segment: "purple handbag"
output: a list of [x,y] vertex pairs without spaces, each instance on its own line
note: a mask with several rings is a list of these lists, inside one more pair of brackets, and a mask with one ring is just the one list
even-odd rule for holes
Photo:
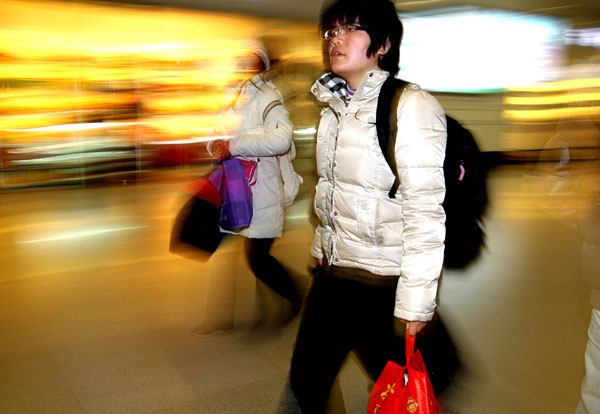
[[230,230],[236,230],[250,225],[253,213],[252,191],[242,165],[237,158],[233,157],[222,162],[222,166],[212,173],[209,178],[214,187],[218,189],[222,199],[220,219],[220,225],[223,229]]

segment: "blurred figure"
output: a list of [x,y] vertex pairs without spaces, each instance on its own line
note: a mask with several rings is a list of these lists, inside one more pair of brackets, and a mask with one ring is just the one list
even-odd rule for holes
[[[589,160],[583,163],[583,173],[578,177],[576,189],[580,197],[577,210],[577,223],[582,239],[581,251],[582,267],[582,275],[592,289],[590,301],[592,307],[591,318],[588,329],[588,340],[584,359],[586,372],[581,387],[581,398],[575,414],[593,414],[600,413],[600,102],[596,99],[585,103],[593,109],[588,116],[580,122],[584,127],[589,142],[586,146],[590,153]],[[600,67],[599,57],[595,59],[596,68]]]
[[[600,155],[597,147],[593,158],[590,164],[589,172],[580,181],[578,188],[587,201],[578,211],[578,226],[582,236],[581,254],[583,277],[592,287],[591,297],[592,314],[588,329],[588,341],[585,354],[585,365],[586,371],[581,388],[581,398],[575,414],[591,414],[600,413],[600,164]],[[600,130],[596,130],[597,138],[600,138]],[[596,120],[600,121],[600,117]]]
[[[591,318],[588,329],[588,340],[585,353],[585,376],[582,382],[579,403],[574,414],[600,414],[600,102],[595,98],[597,89],[593,87],[572,91],[584,98],[566,110],[558,125],[556,134],[546,143],[538,164],[538,183],[545,191],[544,209],[569,227],[577,228],[581,236],[581,262],[582,276],[591,286]],[[592,73],[597,77],[600,73],[600,56],[585,62],[585,67],[594,71],[585,73],[589,78]]]
[[[219,118],[218,132],[233,139],[211,141],[208,150],[215,159],[223,159],[234,156],[246,163],[254,178],[250,180],[253,198],[253,217],[249,226],[235,233],[223,230],[224,232],[243,236],[245,258],[257,280],[257,301],[259,317],[259,325],[271,323],[267,314],[269,288],[287,301],[288,311],[278,311],[272,318],[282,323],[290,321],[299,311],[302,301],[299,291],[291,277],[283,267],[269,252],[275,238],[282,235],[284,219],[284,206],[292,203],[297,193],[301,178],[295,173],[291,161],[295,156],[295,149],[292,139],[292,126],[281,95],[273,83],[268,80],[267,74],[270,67],[270,54],[262,43],[251,41],[247,44],[248,52],[237,59],[237,72],[244,80],[229,90],[230,103],[222,108]],[[202,336],[234,328],[235,290],[235,262],[240,250],[221,247],[223,254],[216,254],[211,260],[213,267],[210,277],[208,292],[206,318],[203,323],[192,330],[193,335]],[[229,266],[228,270],[215,271],[215,267],[222,264]]]

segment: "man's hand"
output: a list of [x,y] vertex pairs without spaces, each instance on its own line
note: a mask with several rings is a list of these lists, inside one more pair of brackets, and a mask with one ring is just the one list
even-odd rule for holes
[[219,160],[228,158],[231,154],[229,150],[229,141],[223,140],[216,140],[212,142],[210,149],[213,157]]

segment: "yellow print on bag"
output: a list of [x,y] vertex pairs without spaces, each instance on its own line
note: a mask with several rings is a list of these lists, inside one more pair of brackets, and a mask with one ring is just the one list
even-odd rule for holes
[[391,384],[393,385],[388,384],[387,386],[387,390],[381,393],[381,397],[384,401],[387,397],[388,392],[389,393],[393,394],[394,392],[394,388],[396,385],[396,383]]
[[412,414],[416,413],[418,409],[419,405],[413,397],[409,397],[407,400],[407,411]]
[[381,408],[381,405],[380,404],[376,404],[374,411],[373,409],[373,414],[377,414],[379,408]]

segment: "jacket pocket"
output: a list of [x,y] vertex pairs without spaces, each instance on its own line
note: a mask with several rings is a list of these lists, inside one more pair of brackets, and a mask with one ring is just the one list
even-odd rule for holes
[[374,199],[358,199],[356,202],[357,228],[357,232],[361,240],[362,241],[369,244],[377,244],[377,224],[378,200]]
[[376,112],[372,110],[360,108],[355,114],[355,118],[360,121],[370,124],[375,124],[376,122]]

